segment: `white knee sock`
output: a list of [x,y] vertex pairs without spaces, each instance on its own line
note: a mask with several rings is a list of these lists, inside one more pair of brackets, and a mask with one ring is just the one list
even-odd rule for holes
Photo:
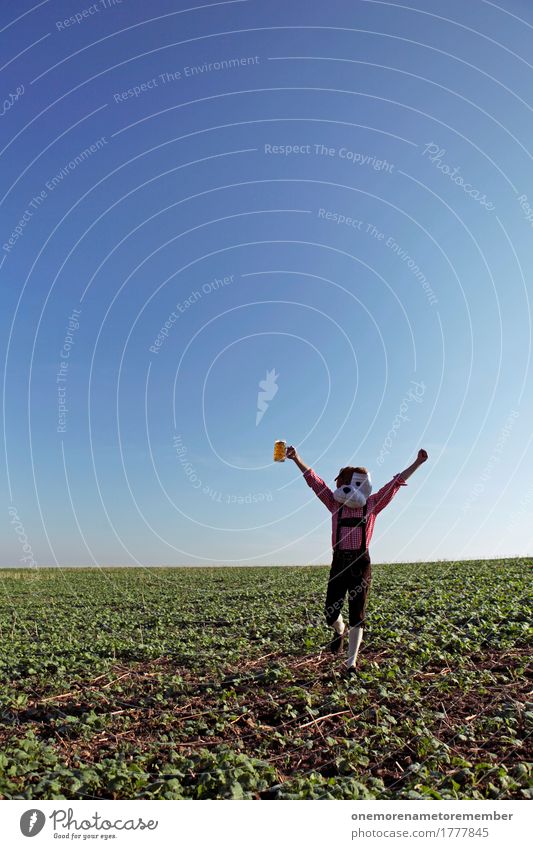
[[363,630],[362,626],[351,626],[349,633],[349,643],[347,660],[346,665],[349,667],[355,667],[359,648],[362,640]]
[[332,627],[333,627],[337,634],[342,635],[344,632],[345,628],[345,624],[343,620],[342,614],[339,614],[337,620],[333,623]]

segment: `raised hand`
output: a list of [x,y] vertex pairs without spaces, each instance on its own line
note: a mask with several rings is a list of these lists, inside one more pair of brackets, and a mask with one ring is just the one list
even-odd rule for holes
[[311,468],[302,460],[294,446],[291,445],[286,447],[286,457],[294,461],[298,467],[302,472],[308,471]]
[[422,463],[426,462],[428,458],[428,454],[426,450],[422,449],[419,449],[417,457],[417,462]]

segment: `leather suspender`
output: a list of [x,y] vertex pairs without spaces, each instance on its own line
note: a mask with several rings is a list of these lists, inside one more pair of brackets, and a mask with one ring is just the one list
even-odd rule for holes
[[342,514],[344,508],[343,504],[339,509],[337,515],[336,538],[335,545],[335,549],[339,550],[340,536],[340,527],[361,527],[362,538],[361,539],[361,548],[365,551],[367,547],[366,542],[367,504],[365,504],[363,508],[363,513],[362,517],[354,517],[342,518]]

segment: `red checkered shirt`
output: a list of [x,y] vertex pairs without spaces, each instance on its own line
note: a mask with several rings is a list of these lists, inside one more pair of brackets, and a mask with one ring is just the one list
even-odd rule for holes
[[[376,517],[390,502],[401,486],[407,485],[401,474],[397,474],[375,494],[371,494],[367,500],[366,544],[368,548],[372,536]],[[342,505],[334,497],[332,491],[320,477],[315,473],[312,468],[304,472],[304,477],[308,484],[332,514],[332,547],[334,547],[337,533],[337,518],[338,510]],[[362,531],[360,527],[340,527],[339,548],[353,550],[361,547]],[[344,506],[342,518],[363,517],[363,508],[351,508]]]

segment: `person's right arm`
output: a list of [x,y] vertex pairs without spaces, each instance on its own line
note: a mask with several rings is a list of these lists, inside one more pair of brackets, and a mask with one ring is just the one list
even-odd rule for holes
[[287,446],[286,453],[287,458],[293,460],[303,473],[304,478],[308,484],[313,490],[317,496],[324,504],[331,513],[338,505],[334,498],[331,490],[327,485],[314,471],[311,467],[304,463],[296,450],[293,446]]
[[304,463],[300,457],[296,450],[293,446],[287,446],[286,450],[286,454],[287,458],[293,460],[302,472],[310,471],[311,467]]

